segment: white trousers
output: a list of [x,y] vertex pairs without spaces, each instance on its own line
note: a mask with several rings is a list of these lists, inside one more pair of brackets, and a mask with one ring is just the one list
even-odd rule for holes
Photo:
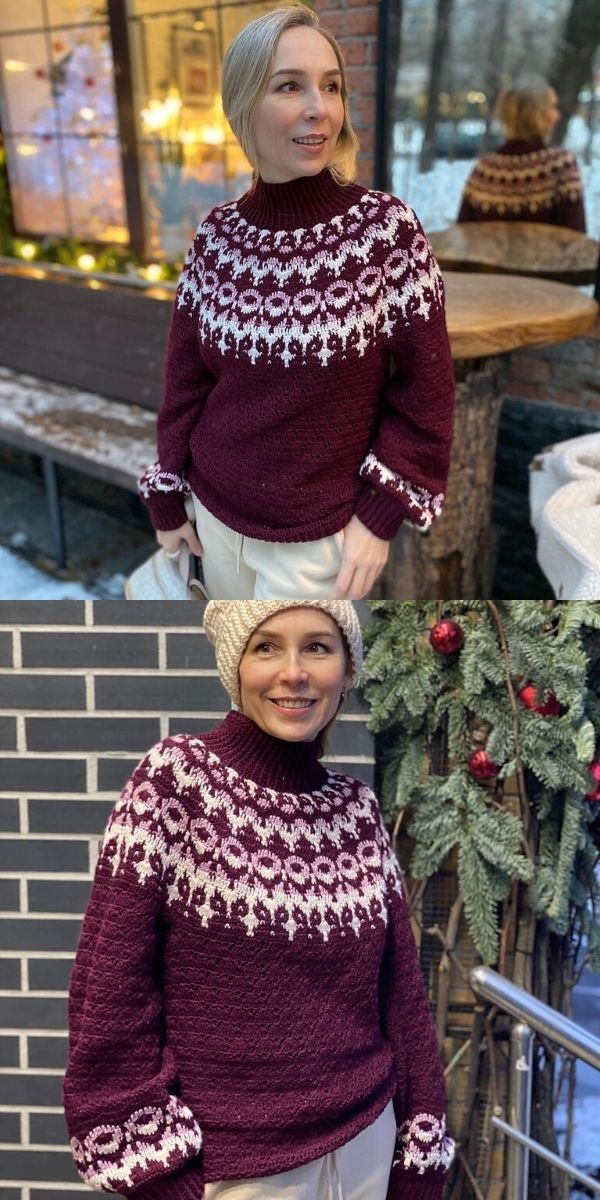
[[385,1200],[388,1186],[396,1139],[396,1125],[392,1101],[374,1123],[343,1146],[319,1159],[287,1172],[261,1178],[217,1182],[205,1184],[205,1200]]
[[343,530],[325,538],[310,542],[293,543],[267,542],[242,535],[232,530],[215,517],[193,496],[197,532],[204,551],[202,563],[206,589],[210,599],[331,599],[341,563],[344,534]]

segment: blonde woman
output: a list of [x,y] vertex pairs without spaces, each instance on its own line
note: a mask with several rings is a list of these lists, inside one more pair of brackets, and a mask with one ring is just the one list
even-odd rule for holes
[[[158,417],[158,461],[143,477],[140,485],[162,545],[173,555],[183,542],[203,557],[205,582],[212,598],[366,596],[386,562],[390,542],[404,519],[425,530],[441,510],[451,442],[454,377],[445,324],[441,277],[417,218],[399,199],[353,184],[357,144],[350,119],[343,60],[339,46],[308,7],[294,5],[267,13],[244,28],[229,47],[223,65],[223,108],[254,170],[253,187],[241,199],[214,209],[200,226],[181,277],[168,345],[164,401]],[[189,487],[193,498],[197,529],[187,520],[183,501]]]
[[152,749],[135,771],[108,823],[69,988],[70,1043],[63,1096],[75,1162],[87,1185],[144,1200],[440,1200],[454,1145],[445,1132],[443,1072],[397,863],[372,792],[362,782],[322,765],[323,739],[361,668],[362,642],[357,615],[349,601],[218,601],[207,605],[204,622],[233,711],[213,731],[167,738]]
[[516,85],[505,90],[499,98],[495,113],[504,127],[507,140],[494,152],[483,156],[476,164],[466,183],[457,222],[485,220],[539,222],[569,227],[577,231],[586,232],[582,182],[575,156],[563,149],[546,145],[560,116],[556,92],[545,83]]

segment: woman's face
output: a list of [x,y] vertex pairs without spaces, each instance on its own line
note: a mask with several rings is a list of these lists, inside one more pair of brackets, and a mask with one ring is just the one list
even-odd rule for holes
[[241,659],[239,670],[242,711],[264,731],[278,738],[293,741],[313,741],[337,712],[342,691],[349,687],[351,680],[343,639],[338,626],[331,616],[318,608],[298,607],[283,610],[267,618],[252,635]]
[[285,30],[280,38],[275,51],[265,94],[257,104],[254,115],[254,136],[256,152],[256,168],[264,181],[274,183],[288,182],[301,176],[317,175],[331,160],[344,120],[344,109],[341,91],[342,75],[334,50],[326,39],[313,28],[302,26]]

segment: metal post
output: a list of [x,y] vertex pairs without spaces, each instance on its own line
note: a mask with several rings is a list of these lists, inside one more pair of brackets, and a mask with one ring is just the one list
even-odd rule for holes
[[[534,1034],[532,1029],[525,1023],[517,1022],[512,1026],[509,1086],[509,1124],[529,1136],[530,1130],[532,1091],[532,1073]],[[506,1150],[506,1175],[507,1185],[506,1200],[527,1200],[528,1192],[529,1148],[510,1138]]]
[[54,461],[46,456],[42,456],[44,477],[55,557],[58,568],[65,568],[66,562],[65,543],[56,468]]

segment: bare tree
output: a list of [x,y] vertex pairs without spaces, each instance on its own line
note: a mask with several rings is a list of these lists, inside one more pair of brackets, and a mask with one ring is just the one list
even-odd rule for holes
[[435,157],[435,144],[436,130],[439,108],[439,96],[445,60],[448,48],[450,23],[452,12],[453,0],[437,0],[436,22],[431,54],[427,103],[424,127],[424,137],[420,158],[420,171],[425,172],[431,170]]
[[575,111],[580,89],[592,79],[592,66],[595,52],[600,42],[600,5],[597,0],[572,0],[564,31],[558,42],[550,75],[550,81],[557,94],[562,115],[554,133],[554,142],[558,144],[563,139],[568,121]]

